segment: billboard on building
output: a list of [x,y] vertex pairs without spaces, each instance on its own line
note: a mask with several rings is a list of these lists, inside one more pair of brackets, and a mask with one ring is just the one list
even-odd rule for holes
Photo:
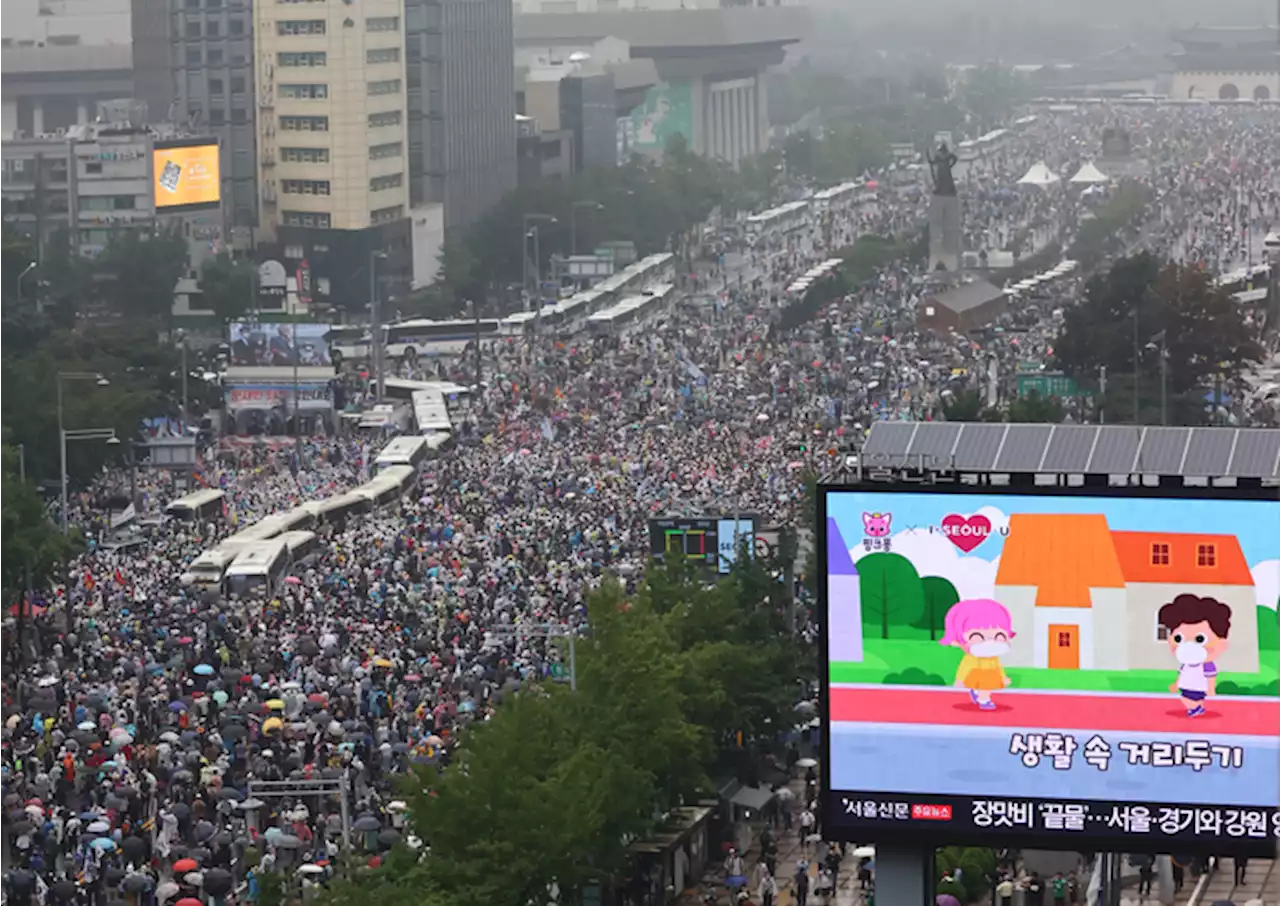
[[756,547],[756,517],[739,514],[735,516],[705,517],[666,517],[651,519],[649,525],[651,553],[657,560],[673,556],[705,566],[721,574],[729,572],[741,548],[754,554]]
[[229,343],[231,351],[231,366],[292,366],[296,364],[302,367],[327,366],[332,364],[329,347],[325,337],[332,327],[328,324],[241,321],[231,323],[229,330]]
[[1203,496],[1163,496],[1174,492],[1140,488],[1083,493],[969,486],[945,489],[822,488],[818,519],[823,595],[824,834],[830,839],[885,839],[899,833],[938,840],[1088,850],[1273,851],[1280,834],[1280,692],[1277,688],[1280,501],[1231,489],[1201,489]]
[[688,82],[663,82],[649,88],[643,101],[628,118],[623,119],[623,134],[619,136],[620,151],[628,156],[633,153],[652,154],[663,152],[671,138],[679,134],[692,146],[694,141],[692,88]]
[[201,138],[156,143],[153,152],[153,188],[156,211],[219,205],[221,196],[220,160],[217,139]]

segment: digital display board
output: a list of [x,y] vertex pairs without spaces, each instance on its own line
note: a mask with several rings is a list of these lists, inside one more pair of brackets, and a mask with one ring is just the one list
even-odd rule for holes
[[1275,489],[1074,489],[861,486],[821,488],[818,519],[823,601],[824,834],[830,839],[865,840],[915,837],[947,842],[1048,848],[1273,853],[1280,836],[1280,628],[1280,508]]
[[220,202],[221,185],[219,147],[215,139],[200,139],[171,143],[158,143],[153,150],[153,171],[155,206],[158,211],[175,208],[215,206]]
[[231,364],[235,366],[291,366],[295,364],[305,367],[332,365],[332,361],[326,336],[332,329],[330,324],[240,321],[231,323],[229,330],[229,342],[231,353]]
[[659,559],[675,556],[704,565],[722,574],[728,573],[737,555],[739,545],[745,544],[749,551],[755,551],[756,520],[751,516],[738,515],[727,517],[669,517],[650,520],[651,555]]

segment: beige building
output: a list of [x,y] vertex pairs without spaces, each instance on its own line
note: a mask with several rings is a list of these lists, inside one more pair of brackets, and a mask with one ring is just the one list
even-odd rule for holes
[[260,235],[275,239],[281,227],[345,230],[363,230],[408,217],[409,189],[404,42],[404,5],[402,0],[364,0],[359,4],[257,0],[255,7]]

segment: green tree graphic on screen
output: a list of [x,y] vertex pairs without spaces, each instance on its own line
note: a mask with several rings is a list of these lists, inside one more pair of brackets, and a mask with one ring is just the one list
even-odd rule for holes
[[868,624],[873,629],[878,625],[882,639],[889,639],[891,627],[900,630],[911,627],[923,618],[925,607],[924,590],[919,576],[911,562],[901,555],[889,553],[872,553],[858,560],[857,565],[860,581],[864,626]]
[[952,606],[959,601],[959,595],[953,584],[945,578],[934,576],[925,576],[921,580],[924,602],[924,610],[919,620],[912,624],[915,628],[928,631],[930,640],[936,640],[944,628],[946,614]]

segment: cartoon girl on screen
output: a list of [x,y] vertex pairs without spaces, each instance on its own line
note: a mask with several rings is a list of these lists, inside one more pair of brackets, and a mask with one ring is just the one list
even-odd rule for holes
[[960,647],[965,652],[955,679],[955,686],[968,689],[972,701],[985,711],[995,710],[996,706],[992,699],[992,692],[1009,686],[1011,682],[1001,666],[1000,658],[1010,650],[1010,641],[1015,635],[1011,626],[1011,617],[1006,608],[997,601],[989,599],[966,599],[954,604],[946,614],[944,635],[939,644]]

